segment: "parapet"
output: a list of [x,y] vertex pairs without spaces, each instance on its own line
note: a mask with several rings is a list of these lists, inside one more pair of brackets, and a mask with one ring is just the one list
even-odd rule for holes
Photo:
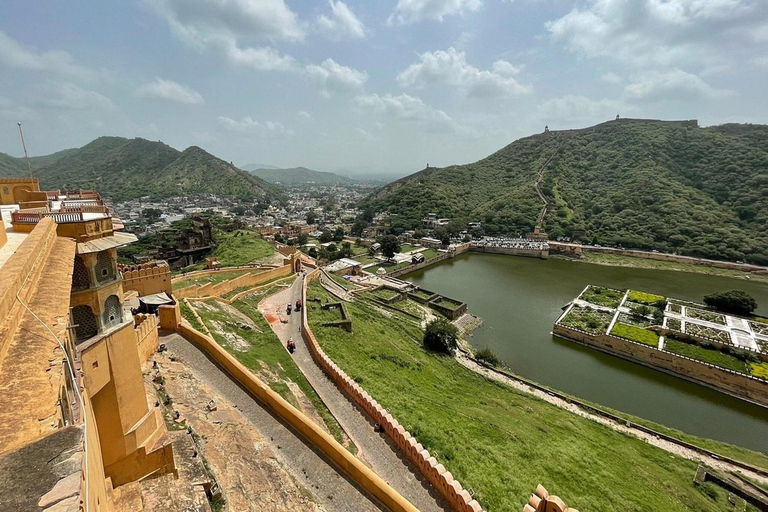
[[529,499],[528,503],[523,507],[523,512],[578,512],[578,510],[568,507],[564,503],[559,497],[549,494],[547,490],[541,485],[539,484],[534,493]]

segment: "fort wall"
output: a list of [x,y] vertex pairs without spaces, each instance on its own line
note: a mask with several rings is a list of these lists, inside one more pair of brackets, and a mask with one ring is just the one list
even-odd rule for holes
[[768,408],[768,382],[764,380],[675,354],[659,350],[653,347],[607,334],[596,335],[557,324],[553,327],[553,334],[578,342],[611,354],[688,380],[764,406]]
[[480,247],[478,246],[470,248],[474,252],[479,252],[501,254],[528,257],[532,257],[544,259],[548,259],[549,253],[549,249],[530,249],[507,247],[502,247],[484,246]]
[[293,271],[293,265],[291,263],[279,267],[255,273],[247,273],[241,276],[215,284],[207,283],[204,285],[193,285],[181,288],[174,291],[174,295],[177,299],[186,298],[190,298],[211,297],[223,295],[235,289],[247,286],[256,286],[270,280],[275,278],[289,276]]
[[[326,374],[360,407],[371,417],[374,422],[380,424],[404,456],[410,460],[419,470],[427,481],[445,498],[457,512],[481,512],[482,508],[450,473],[401,425],[361,387],[344,373],[323,351],[309,326],[307,316],[307,308],[303,308],[301,330],[311,350],[313,357]],[[302,295],[303,304],[307,304],[306,293],[308,284],[319,276],[319,272],[313,272],[304,279]]]
[[184,321],[177,325],[177,331],[200,348],[209,356],[226,372],[252,394],[270,408],[284,421],[306,438],[310,444],[321,452],[346,473],[352,481],[359,485],[379,500],[392,512],[419,512],[416,508],[334,439],[311,420],[281,397],[220,346],[211,338],[199,332]]
[[148,360],[151,355],[156,352],[159,346],[158,325],[158,321],[156,315],[139,314],[134,317],[134,331],[139,354],[139,358],[142,363]]
[[172,291],[172,281],[169,267],[166,261],[160,260],[137,265],[130,265],[118,266],[123,278],[123,289],[127,291],[135,291],[141,296],[164,292],[170,295]]
[[5,229],[5,224],[4,224],[2,212],[0,212],[0,248],[1,248],[5,245],[7,241],[7,237]]

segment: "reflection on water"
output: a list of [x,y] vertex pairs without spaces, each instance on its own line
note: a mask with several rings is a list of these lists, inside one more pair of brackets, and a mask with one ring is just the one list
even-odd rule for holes
[[768,315],[768,285],[745,280],[680,272],[602,266],[563,260],[542,260],[472,252],[402,278],[430,290],[468,302],[469,311],[485,319],[483,326],[474,332],[471,341],[474,347],[489,347],[502,358],[515,373],[568,393],[693,434],[768,452],[768,410],[713,390],[571,342],[552,337],[551,328],[564,306],[589,283],[621,289],[632,288],[698,302],[708,293],[739,288],[757,299],[759,313]]

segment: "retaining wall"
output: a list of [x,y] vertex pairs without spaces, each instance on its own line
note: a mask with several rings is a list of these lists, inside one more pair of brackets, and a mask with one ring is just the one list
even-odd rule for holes
[[472,247],[472,252],[479,252],[501,254],[528,257],[532,257],[544,259],[548,259],[549,253],[549,249],[526,249],[506,247],[494,247],[485,246],[481,247]]
[[652,347],[607,334],[594,335],[586,332],[556,324],[553,329],[553,334],[584,344],[637,363],[698,383],[768,408],[768,381],[722,368],[686,357],[662,351]]
[[279,267],[255,273],[247,273],[241,276],[215,284],[209,283],[202,285],[193,285],[174,290],[174,295],[177,299],[220,296],[238,288],[246,286],[255,286],[271,279],[291,275],[294,266],[290,263]]
[[[481,512],[482,508],[450,473],[401,425],[361,387],[346,375],[323,351],[310,328],[307,319],[307,307],[302,310],[301,329],[315,360],[327,375],[360,407],[372,418],[375,423],[379,423],[401,452],[406,457],[417,467],[424,477],[450,504],[458,512]],[[306,297],[307,285],[319,276],[319,272],[313,272],[304,279],[302,294],[302,303],[307,304]]]
[[282,398],[265,383],[254,376],[249,370],[223,349],[211,338],[194,329],[183,321],[177,327],[178,332],[194,343],[213,359],[218,365],[257,398],[270,408],[284,421],[306,438],[310,444],[321,452],[346,473],[352,480],[378,499],[392,512],[418,512],[418,509],[409,502],[312,421]]
[[439,262],[453,257],[453,255],[449,253],[443,253],[438,256],[436,256],[423,262],[416,264],[412,264],[402,268],[393,271],[386,274],[389,277],[396,277],[416,271]]

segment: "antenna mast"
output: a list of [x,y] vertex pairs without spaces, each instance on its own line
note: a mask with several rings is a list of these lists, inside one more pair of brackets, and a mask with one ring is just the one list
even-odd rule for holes
[[31,166],[29,159],[25,142],[22,128],[22,124],[21,122],[17,122],[17,123],[19,130],[25,157],[28,168],[29,176],[32,177],[32,173]]

